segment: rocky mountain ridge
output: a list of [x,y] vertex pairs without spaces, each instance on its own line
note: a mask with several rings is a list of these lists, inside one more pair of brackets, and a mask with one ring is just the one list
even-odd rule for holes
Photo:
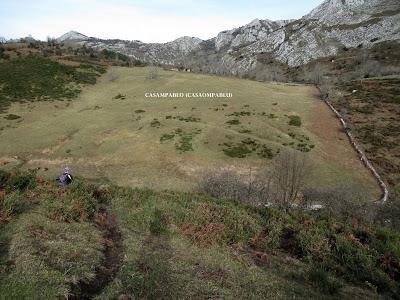
[[276,21],[256,19],[244,26],[221,32],[214,38],[205,41],[194,37],[183,37],[167,43],[143,43],[139,41],[105,40],[90,38],[76,32],[69,32],[58,39],[66,42],[74,40],[77,44],[95,48],[113,50],[143,61],[160,64],[183,64],[199,70],[215,73],[226,73],[238,75],[254,70],[269,61],[293,67],[301,66],[319,58],[335,56],[341,49],[359,47],[369,48],[375,44],[387,41],[400,41],[400,2],[396,0],[327,0],[301,19]]

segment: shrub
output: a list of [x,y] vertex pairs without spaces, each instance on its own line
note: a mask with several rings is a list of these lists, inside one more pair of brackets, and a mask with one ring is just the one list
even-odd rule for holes
[[319,190],[319,196],[315,195],[323,203],[324,207],[322,211],[326,213],[328,217],[334,218],[346,222],[355,222],[368,223],[373,220],[374,210],[371,204],[367,202],[365,193],[363,188],[360,186],[348,184],[341,184],[343,185],[334,186],[324,190]]
[[352,234],[343,234],[339,235],[336,235],[334,247],[332,251],[332,255],[338,266],[338,273],[339,273],[348,279],[352,281],[359,281],[368,280],[370,272],[373,268],[373,262],[372,257],[367,248],[363,247],[354,240]]
[[179,120],[179,121],[192,122],[199,122],[200,120],[200,118],[198,118],[191,116],[187,117],[177,116],[178,117],[173,117],[174,120],[175,118]]
[[160,138],[160,142],[162,142],[173,139],[175,136],[175,134],[171,133],[173,134],[163,134]]
[[7,183],[7,187],[6,189],[10,191],[15,190],[23,191],[29,188],[34,188],[36,184],[35,172],[23,173],[18,172],[15,174],[10,176]]
[[332,295],[337,294],[342,287],[342,285],[339,281],[334,278],[331,277],[327,272],[320,268],[316,267],[309,269],[307,276],[314,286],[315,286],[323,292]]
[[1,169],[0,170],[0,189],[4,189],[5,188],[8,181],[10,177],[10,173]]
[[113,97],[113,99],[118,100],[118,99],[123,100],[127,99],[126,98],[126,95],[124,95],[120,93],[118,94],[117,95]]
[[262,149],[258,153],[259,156],[263,158],[272,159],[274,156],[273,152],[271,151],[273,150],[264,145],[262,145]]
[[193,137],[190,135],[182,135],[179,140],[175,145],[175,148],[180,151],[183,152],[192,151],[194,150],[191,141]]
[[239,125],[240,123],[241,122],[237,119],[231,119],[233,120],[229,120],[225,123],[232,125]]
[[155,209],[153,217],[149,225],[150,232],[155,235],[159,235],[166,232],[167,230],[168,221],[166,217],[162,211],[158,209]]
[[103,49],[101,52],[101,54],[104,58],[109,59],[115,59],[117,57],[117,53],[113,51],[107,49]]
[[161,123],[156,119],[153,119],[150,124],[151,127],[158,127],[156,128],[160,127]]
[[5,216],[6,217],[14,216],[22,212],[22,210],[24,206],[24,198],[20,193],[19,191],[14,191],[10,193],[7,193],[3,199],[0,199],[0,207],[1,215]]
[[252,150],[248,148],[249,147],[245,144],[238,144],[234,146],[230,146],[229,144],[228,148],[224,148],[223,151],[226,155],[235,158],[243,158],[247,156],[248,154],[252,153]]
[[298,241],[301,254],[304,258],[311,262],[322,262],[329,259],[330,255],[331,247],[328,236],[329,235],[325,227],[320,225],[316,225],[311,228],[304,228],[300,230],[297,236]]
[[292,126],[295,126],[300,127],[302,124],[301,118],[298,116],[289,116],[289,122],[288,124]]
[[232,171],[220,169],[222,170],[210,170],[202,174],[197,187],[199,191],[217,198],[229,198],[249,203],[263,203],[269,196],[270,191],[269,188],[269,178],[267,173],[261,171],[259,172],[252,172],[250,168],[248,176],[241,176]]
[[247,190],[245,185],[237,174],[231,171],[223,170],[218,170],[216,171],[209,171],[203,174],[199,183],[198,188],[201,192],[205,193],[218,198],[223,198],[242,199],[245,191]]
[[8,120],[13,120],[20,119],[21,117],[17,115],[13,114],[9,114],[4,117],[4,118]]

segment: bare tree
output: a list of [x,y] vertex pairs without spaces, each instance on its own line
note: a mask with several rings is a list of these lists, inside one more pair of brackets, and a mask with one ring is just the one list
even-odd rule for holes
[[279,69],[279,66],[271,65],[267,65],[269,66],[264,66],[261,68],[256,68],[253,72],[255,73],[254,76],[256,80],[263,81],[271,81],[284,82],[285,78],[280,67]]
[[[325,189],[321,189],[314,193],[313,200],[322,203],[322,211],[326,213],[329,217],[333,217],[346,222],[357,222],[368,223],[373,220],[373,214],[372,203],[367,202],[365,190],[361,185],[347,183],[338,185]],[[306,196],[311,197],[310,193],[306,193]]]
[[117,79],[118,79],[119,76],[115,71],[111,70],[108,74],[107,76],[109,81],[113,82],[114,81]]
[[271,187],[271,177],[269,173],[265,171],[253,171],[250,167],[246,174],[240,175],[236,172],[229,170],[220,169],[208,170],[201,175],[198,186],[198,190],[201,192],[206,193],[217,198],[229,198],[238,200],[242,202],[258,205],[267,203],[270,197]]
[[149,79],[157,79],[159,76],[159,71],[157,67],[153,66],[151,66],[148,71],[146,77]]
[[320,64],[316,64],[313,71],[313,82],[318,85],[321,84],[321,83],[323,79],[324,71],[321,65]]
[[305,186],[307,180],[307,176],[311,173],[312,168],[311,163],[308,157],[305,153],[290,149],[283,152],[275,159],[272,170],[272,176],[275,192],[274,198],[277,205],[282,209],[287,210],[291,208],[300,195]]
[[337,95],[337,92],[335,88],[337,81],[335,78],[325,78],[320,82],[319,87],[319,91],[320,89],[322,99],[333,98],[331,97]]
[[7,42],[5,41],[7,41],[5,37],[0,36],[0,44],[3,44]]
[[382,68],[381,64],[378,61],[374,60],[367,60],[359,65],[356,69],[356,73],[358,77],[360,79],[372,77],[376,76],[380,76],[382,72],[381,73]]
[[254,204],[263,204],[272,203],[285,210],[290,209],[299,198],[306,184],[307,178],[312,170],[312,165],[305,153],[294,150],[287,150],[279,155],[275,160],[273,166],[272,171],[263,170],[259,171],[254,171],[250,168],[246,174],[239,175],[238,173],[227,170],[213,170],[205,172],[201,177],[198,187],[199,191],[206,193],[218,198],[231,198],[239,200],[243,202]]
[[369,59],[369,54],[367,50],[366,49],[362,49],[357,56],[357,62],[361,65],[365,64]]
[[199,190],[212,196],[219,198],[225,198],[242,199],[245,188],[244,184],[242,183],[238,174],[232,171],[220,169],[221,170],[210,170],[205,172],[201,177],[199,185]]
[[57,39],[53,37],[48,36],[47,38],[47,42],[48,46],[56,46],[57,44]]

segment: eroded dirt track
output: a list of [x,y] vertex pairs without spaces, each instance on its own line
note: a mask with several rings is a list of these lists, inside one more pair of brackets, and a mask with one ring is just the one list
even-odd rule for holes
[[121,266],[124,252],[122,235],[114,216],[108,212],[100,212],[96,214],[96,225],[103,231],[104,245],[104,255],[102,264],[96,269],[96,276],[91,282],[85,282],[81,281],[72,287],[70,295],[64,298],[69,300],[82,299],[91,299],[95,296],[100,294],[101,292],[114,278]]

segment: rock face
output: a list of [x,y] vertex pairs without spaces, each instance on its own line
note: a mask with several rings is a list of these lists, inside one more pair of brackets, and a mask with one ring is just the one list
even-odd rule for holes
[[77,40],[79,44],[85,44],[94,48],[114,50],[144,61],[165,64],[184,64],[214,73],[227,73],[236,74],[245,73],[255,69],[260,63],[260,57],[292,67],[300,66],[322,57],[328,57],[336,55],[339,50],[344,48],[359,47],[368,48],[377,43],[400,40],[400,0],[327,0],[299,20],[285,20],[281,21],[261,20],[256,19],[244,26],[219,33],[216,37],[206,41],[192,37],[183,37],[169,43],[154,43],[146,44],[139,41],[105,40],[90,38],[76,32],[70,32],[62,36],[58,40]]
[[168,64],[175,64],[180,61],[191,52],[199,48],[199,44],[203,42],[200,38],[184,36],[171,42],[163,43],[144,43],[137,40],[133,41],[117,40],[104,40],[93,38],[88,38],[85,40],[79,41],[78,44],[97,49],[106,49],[116,51],[140,60],[153,63]]
[[231,48],[229,49],[243,47],[258,41],[267,39],[268,36],[273,32],[281,28],[289,23],[294,20],[277,21],[263,20],[256,19],[244,26],[227,31],[224,31],[218,34],[215,40],[215,47],[217,51],[224,49]]

